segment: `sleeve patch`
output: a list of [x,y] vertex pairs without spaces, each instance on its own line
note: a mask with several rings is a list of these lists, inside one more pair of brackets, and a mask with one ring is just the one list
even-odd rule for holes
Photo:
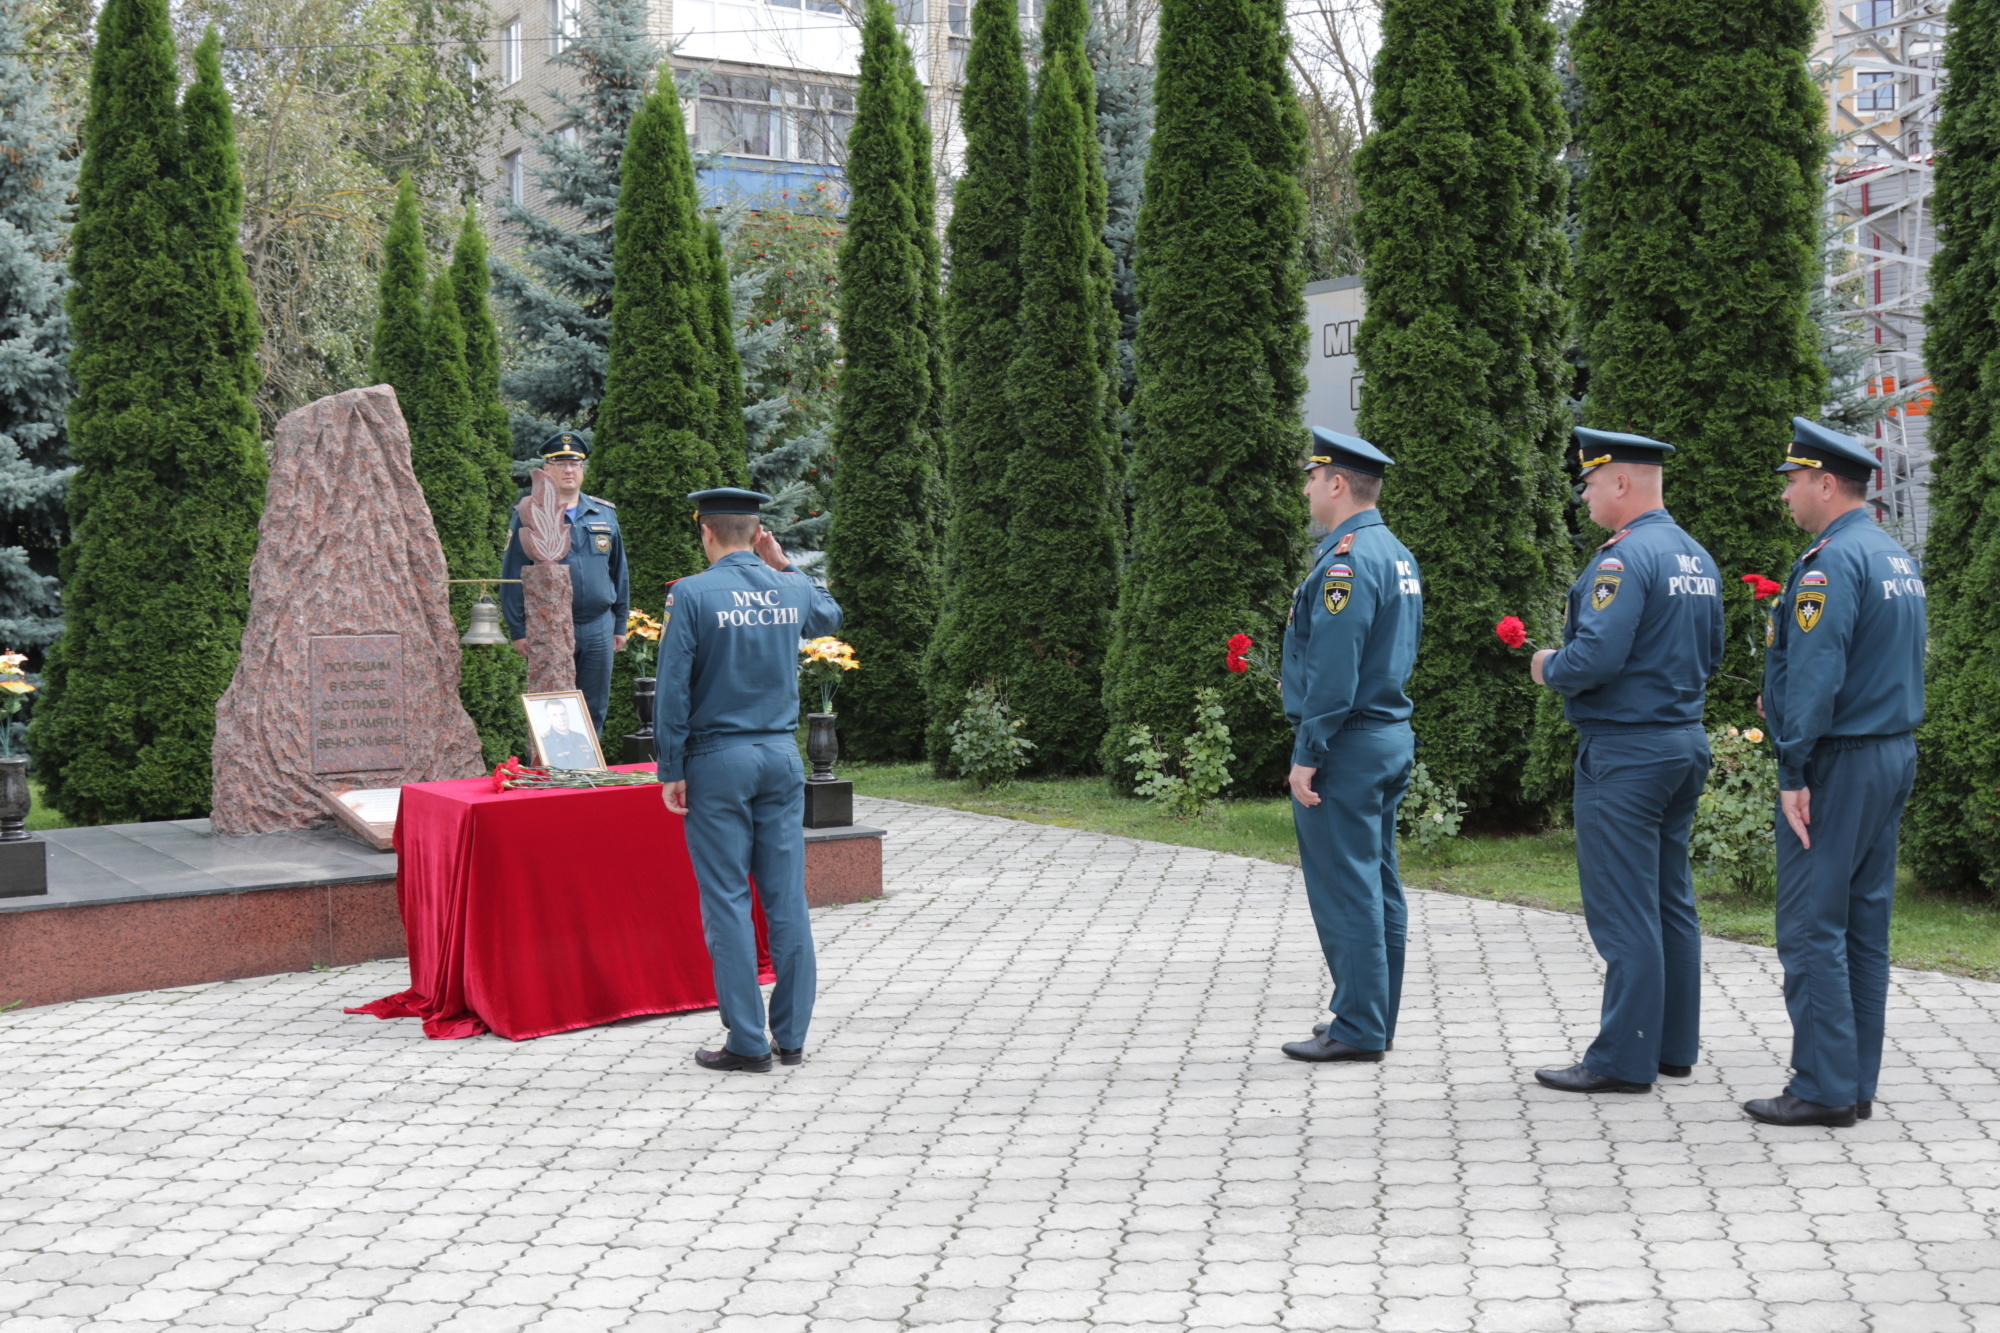
[[1823,591],[1800,591],[1795,598],[1795,618],[1802,632],[1809,632],[1819,623],[1823,616],[1827,594]]
[[1330,614],[1338,614],[1351,602],[1352,590],[1352,581],[1347,579],[1327,578],[1323,585],[1322,595],[1323,603]]
[[1597,567],[1598,571],[1623,572],[1624,566],[1619,559],[1612,557],[1600,561]]
[[1622,581],[1621,575],[1600,573],[1594,579],[1589,595],[1589,603],[1592,610],[1600,612],[1607,609],[1615,600],[1619,592]]
[[1828,583],[1827,575],[1823,571],[1813,570],[1801,575],[1799,587],[1825,587]]

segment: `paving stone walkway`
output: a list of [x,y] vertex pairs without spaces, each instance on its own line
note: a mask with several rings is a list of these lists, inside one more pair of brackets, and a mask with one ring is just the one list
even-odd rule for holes
[[1759,1128],[1736,1105],[1781,1086],[1788,1035],[1771,951],[1710,942],[1703,1065],[1651,1096],[1590,1100],[1540,1090],[1526,1071],[1571,1060],[1594,1029],[1598,968],[1579,918],[1442,895],[1414,895],[1408,993],[1397,1050],[1382,1066],[1306,1067],[1276,1051],[1315,1021],[1324,974],[1296,871],[1243,858],[899,804],[862,801],[862,818],[890,829],[887,899],[816,914],[823,993],[806,1065],[764,1076],[706,1074],[689,1057],[718,1034],[712,1012],[646,1020],[532,1041],[425,1042],[415,1021],[379,1022],[339,1011],[405,985],[398,962],[86,1001],[0,1016],[0,1328],[10,1333],[248,1328],[279,1330],[645,1330],[845,1333],[1224,1329],[2000,1331],[1999,985],[1900,971],[1893,978],[1889,1055],[1876,1119],[1846,1131]]

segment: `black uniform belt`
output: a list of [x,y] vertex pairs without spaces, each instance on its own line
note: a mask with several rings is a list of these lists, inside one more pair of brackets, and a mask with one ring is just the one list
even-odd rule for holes
[[1822,736],[1815,744],[1816,749],[1822,747],[1831,750],[1850,750],[1902,740],[1912,736],[1911,731],[1879,735],[1868,735]]

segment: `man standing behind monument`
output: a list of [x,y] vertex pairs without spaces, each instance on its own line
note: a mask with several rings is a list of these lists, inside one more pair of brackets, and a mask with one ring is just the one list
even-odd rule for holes
[[1537,651],[1530,662],[1533,679],[1563,694],[1565,714],[1580,735],[1574,770],[1574,819],[1580,882],[1587,927],[1606,967],[1599,1034],[1580,1061],[1568,1068],[1535,1072],[1543,1086],[1575,1093],[1645,1093],[1660,1073],[1686,1077],[1698,1055],[1700,939],[1689,854],[1691,826],[1711,762],[1703,721],[1706,683],[1722,659],[1724,625],[1718,573],[1711,556],[1677,525],[1663,505],[1663,467],[1672,445],[1639,436],[1576,428],[1585,499],[1592,522],[1615,533],[1591,557],[1569,594],[1562,649]]
[[[609,698],[613,654],[623,650],[630,601],[628,571],[615,509],[608,501],[581,493],[589,445],[569,431],[546,440],[540,451],[570,523],[571,547],[563,562],[570,570],[575,638],[575,683],[585,698],[596,733],[602,738]],[[525,600],[519,582],[501,584],[501,611],[515,650],[527,654]],[[512,515],[501,578],[518,581],[528,560],[521,542],[519,512]]]
[[783,1064],[800,1064],[815,993],[816,967],[804,886],[804,774],[797,750],[799,641],[831,634],[841,624],[842,611],[826,591],[792,567],[757,515],[769,496],[733,487],[692,493],[709,570],[680,580],[670,587],[657,669],[655,732],[658,770],[668,811],[686,816],[686,841],[699,886],[704,926],[726,1038],[720,1050],[698,1050],[695,1058],[705,1069],[768,1072],[771,1066],[750,902],[753,877],[763,909],[776,979],[768,1018]]

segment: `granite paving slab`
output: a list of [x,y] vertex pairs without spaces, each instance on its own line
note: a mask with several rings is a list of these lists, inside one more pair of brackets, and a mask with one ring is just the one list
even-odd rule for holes
[[0,913],[259,890],[377,881],[396,877],[396,854],[377,852],[331,829],[220,838],[210,833],[209,820],[199,819],[50,830],[38,834],[49,846],[49,894],[40,897],[0,899]]
[[718,1037],[713,1012],[656,1017],[530,1041],[425,1042],[414,1020],[383,1022],[338,1012],[406,984],[396,962],[91,1000],[0,1015],[0,1325],[9,1333],[134,1333],[224,1326],[276,1330],[743,1330],[747,1333],[1187,1333],[1191,1330],[2000,1330],[2000,984],[1897,970],[1876,1118],[1848,1130],[1782,1130],[1749,1122],[1736,1103],[1781,1087],[1789,1036],[1771,950],[1707,941],[1703,1063],[1648,1095],[1587,1099],[1539,1088],[1529,1071],[1573,1060],[1595,1028],[1600,968],[1577,917],[1469,898],[1413,893],[1407,996],[1395,1052],[1380,1066],[1307,1066],[1278,1054],[1320,1015],[1326,982],[1296,870],[1241,857],[865,799],[857,812],[886,830],[886,899],[816,911],[821,997],[805,1064],[764,1075],[709,1075],[689,1058]]

